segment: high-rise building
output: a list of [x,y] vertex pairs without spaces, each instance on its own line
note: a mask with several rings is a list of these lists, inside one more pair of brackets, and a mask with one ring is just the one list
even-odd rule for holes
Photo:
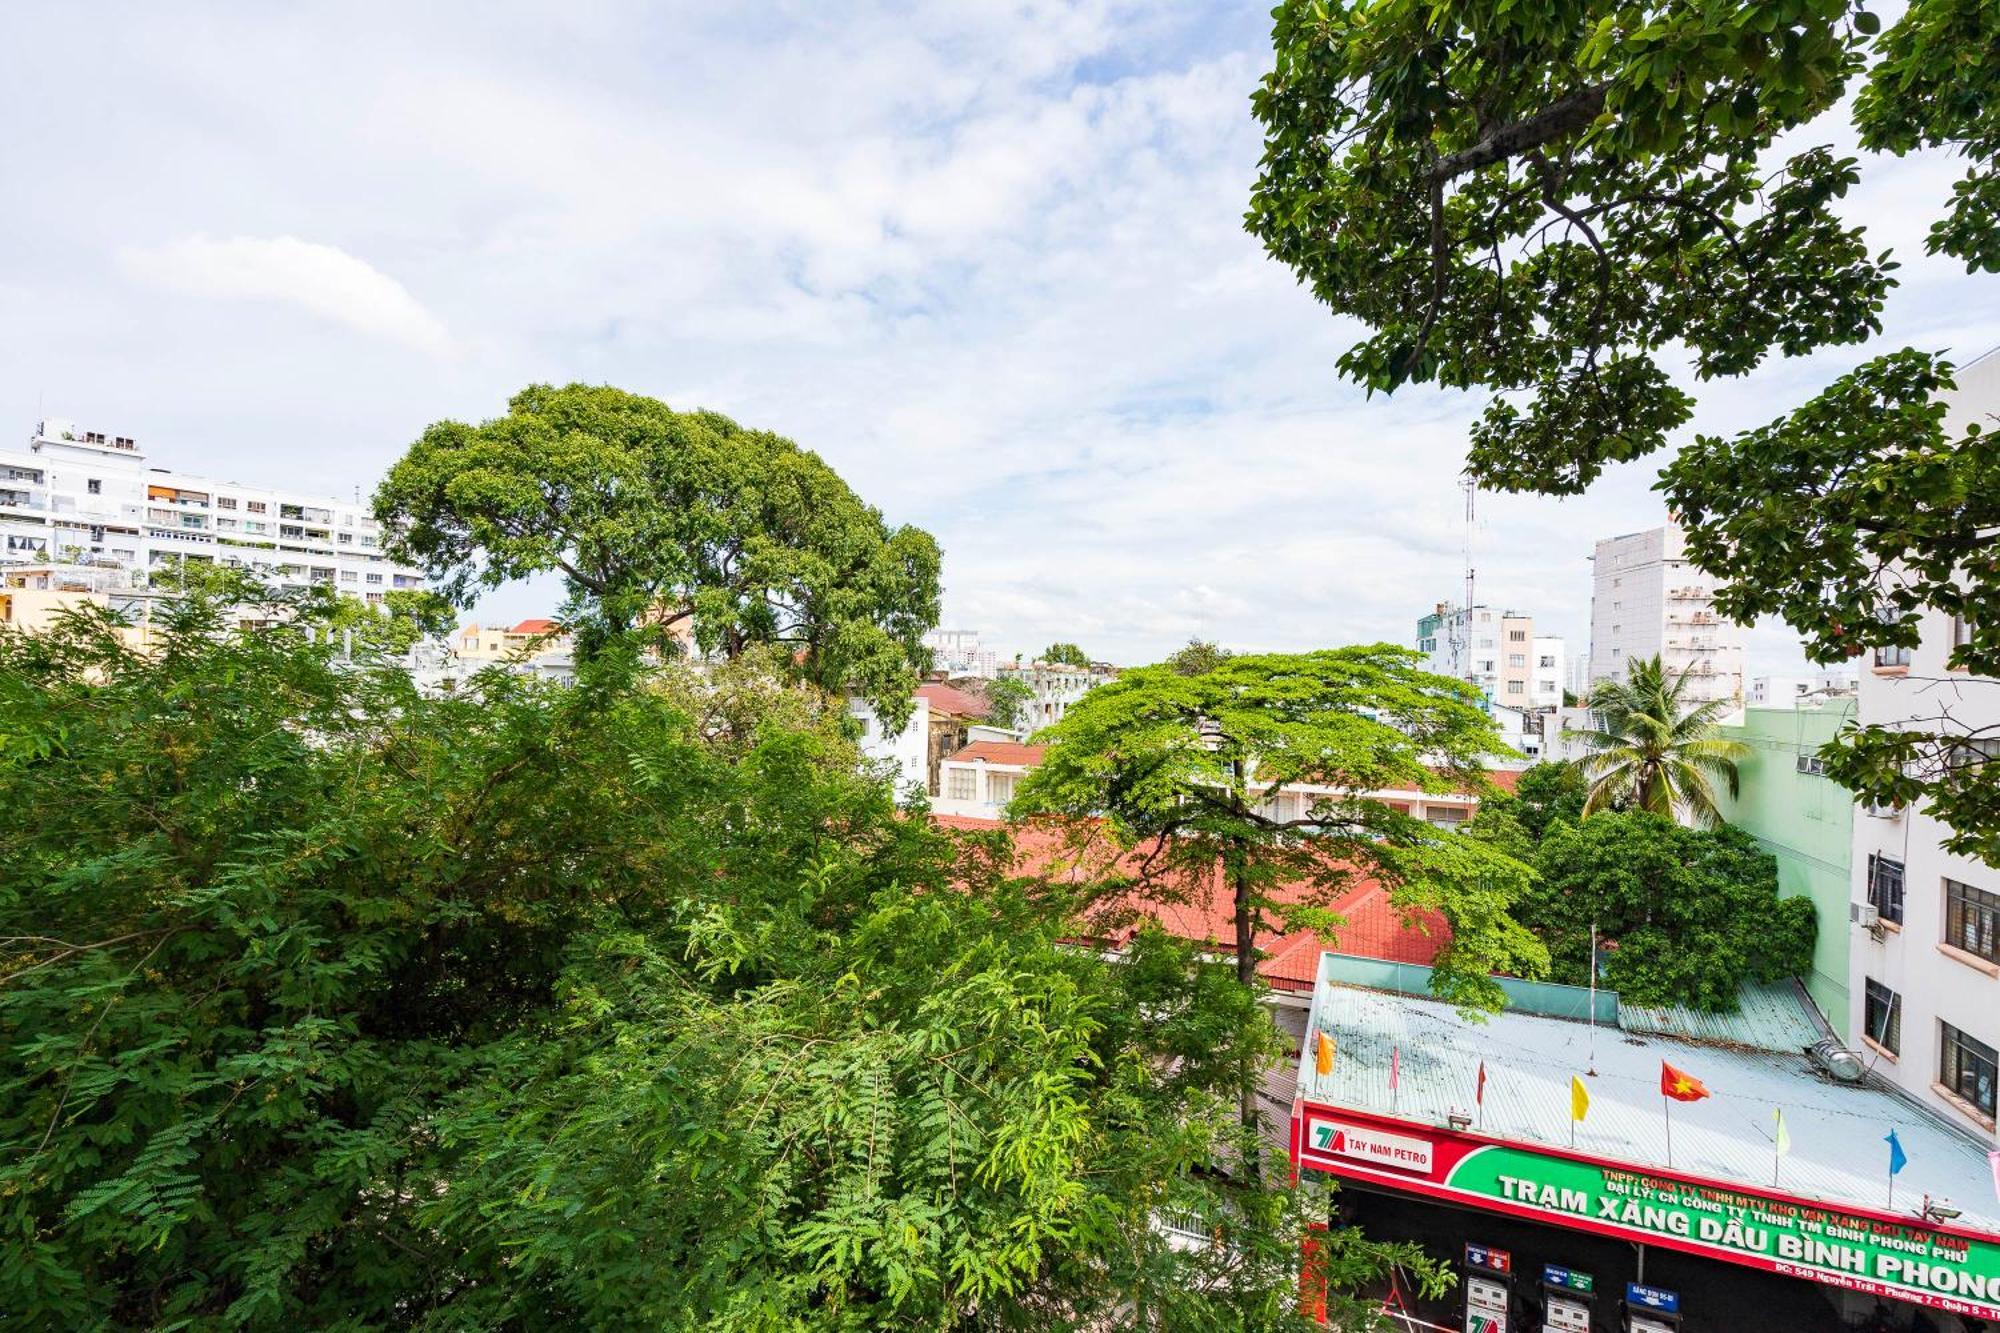
[[1744,696],[1744,653],[1740,630],[1715,612],[1713,600],[1714,580],[1687,560],[1682,528],[1671,521],[1663,527],[1599,541],[1595,547],[1589,681],[1624,681],[1631,661],[1659,656],[1669,672],[1687,674],[1682,698],[1691,702],[1719,700],[1740,704]]
[[142,586],[153,571],[185,560],[253,569],[281,587],[321,584],[377,604],[390,590],[423,588],[420,572],[394,563],[382,552],[383,531],[364,505],[287,489],[248,485],[148,467],[146,453],[129,437],[109,436],[54,419],[41,421],[24,451],[0,450],[0,572],[8,566],[41,570],[48,586],[63,586],[63,570],[98,573],[123,570]]
[[991,679],[996,676],[1000,663],[997,652],[983,646],[977,631],[958,629],[936,629],[925,634],[923,643],[933,653],[933,668],[952,678],[969,677]]
[[1512,611],[1498,611],[1484,604],[1466,608],[1440,603],[1417,623],[1416,646],[1425,656],[1425,670],[1476,684],[1489,699],[1523,710],[1550,708],[1560,705],[1564,674],[1563,640],[1556,637],[1535,635],[1533,617]]
[[[1867,1046],[1875,1072],[1991,1144],[2000,1145],[1995,1126],[2000,1110],[2000,869],[1975,857],[1947,852],[1941,844],[1947,829],[1922,806],[1862,808],[1853,820],[1852,887],[1848,994],[1850,1029]],[[1917,647],[1882,647],[1861,660],[1855,716],[1862,725],[1896,728],[1905,724],[1965,734],[1965,754],[1976,763],[2000,750],[1991,737],[2000,731],[2000,680],[1947,667],[1946,661],[1968,626],[1950,614],[1926,612]],[[1991,353],[1958,370],[1958,389],[1948,400],[1947,426],[1955,431],[2000,412],[2000,353]]]

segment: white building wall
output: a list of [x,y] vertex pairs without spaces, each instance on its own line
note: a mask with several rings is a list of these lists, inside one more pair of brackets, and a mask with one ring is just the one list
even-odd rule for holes
[[1630,661],[1658,656],[1671,671],[1692,673],[1682,696],[1691,701],[1726,700],[1741,704],[1744,694],[1744,659],[1740,629],[1716,615],[1713,604],[1714,580],[1687,560],[1684,534],[1676,523],[1661,527],[1597,542],[1593,562],[1590,681],[1624,681]]
[[929,703],[921,696],[916,696],[909,720],[899,732],[890,733],[867,700],[856,697],[849,700],[848,711],[860,721],[862,734],[858,743],[865,760],[884,766],[891,775],[899,795],[913,785],[920,790],[928,790],[928,770]]
[[1534,663],[1531,694],[1529,706],[1534,709],[1553,709],[1561,706],[1563,693],[1568,681],[1568,666],[1565,640],[1556,636],[1536,636],[1533,640]]
[[[1991,1049],[2000,1050],[2000,963],[1979,953],[1980,942],[1947,930],[1947,880],[2000,895],[2000,869],[1977,859],[1945,852],[1939,844],[1946,830],[1920,807],[1893,814],[1861,812],[1854,821],[1852,902],[1881,908],[1887,893],[1870,894],[1871,858],[1883,858],[1901,868],[1901,921],[1885,920],[1871,930],[1858,922],[1850,924],[1850,1031],[1870,1035],[1868,993],[1871,981],[1894,993],[1900,1012],[1900,1035],[1894,1042],[1863,1036],[1873,1068],[1915,1098],[1987,1140],[1996,1140],[1993,1117],[1942,1091],[1944,1025],[1949,1024]],[[2000,729],[2000,680],[1947,669],[1945,662],[1953,644],[1954,620],[1944,613],[1929,613],[1922,623],[1922,643],[1907,655],[1889,649],[1861,660],[1856,717],[1863,725],[1887,725],[1947,715],[1954,730]],[[2000,413],[2000,356],[1991,355],[1960,371],[1960,389],[1950,402],[1953,426]]]
[[134,440],[86,431],[66,421],[41,422],[25,449],[0,451],[0,563],[113,566],[130,571],[139,580],[182,559],[258,569],[280,585],[301,586],[318,583],[376,603],[391,590],[423,588],[424,580],[416,570],[394,564],[382,553],[383,531],[364,505],[282,488],[255,486],[152,467]]

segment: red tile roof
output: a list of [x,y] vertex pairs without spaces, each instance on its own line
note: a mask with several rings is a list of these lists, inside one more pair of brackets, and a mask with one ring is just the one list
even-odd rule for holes
[[542,635],[556,631],[559,627],[558,622],[550,619],[534,618],[521,621],[512,628],[511,633],[527,635]]
[[990,703],[983,695],[942,682],[931,682],[919,686],[915,692],[917,697],[925,699],[934,710],[940,710],[961,716],[984,719],[990,715]]
[[[1321,954],[1327,948],[1355,955],[1424,964],[1431,964],[1450,936],[1443,917],[1426,911],[1409,917],[1390,903],[1388,889],[1371,877],[1359,875],[1327,905],[1344,918],[1344,924],[1328,938],[1310,930],[1258,932],[1255,943],[1262,954],[1257,972],[1275,989],[1311,991]],[[1185,901],[1161,902],[1134,895],[1117,895],[1098,906],[1097,941],[1118,948],[1133,937],[1141,918],[1150,918],[1179,939],[1210,944],[1219,952],[1233,952],[1236,942],[1231,893],[1217,873],[1185,895]],[[1016,868],[1020,873],[1076,881],[1109,871],[1137,872],[1138,852],[1119,854],[1108,842],[1079,850],[1054,829],[1039,824],[1013,827]],[[934,824],[957,830],[988,831],[1007,827],[998,819],[932,814]],[[1273,896],[1281,902],[1319,898],[1312,886],[1301,883],[1280,888]]]
[[945,762],[976,761],[1002,765],[1030,767],[1040,765],[1047,747],[1013,742],[983,740],[969,744],[946,758]]

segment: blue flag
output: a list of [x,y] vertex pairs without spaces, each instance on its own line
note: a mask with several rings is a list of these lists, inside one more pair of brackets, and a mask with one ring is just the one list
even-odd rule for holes
[[1887,1136],[1885,1140],[1889,1146],[1889,1173],[1892,1177],[1897,1174],[1906,1166],[1908,1159],[1896,1133],[1893,1129]]

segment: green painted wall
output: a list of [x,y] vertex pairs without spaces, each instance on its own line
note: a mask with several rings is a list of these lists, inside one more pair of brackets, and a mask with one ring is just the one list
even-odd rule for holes
[[1854,700],[1844,698],[1814,708],[1750,707],[1741,726],[1724,727],[1721,734],[1751,746],[1751,754],[1740,766],[1739,796],[1719,793],[1721,809],[1727,820],[1755,836],[1776,858],[1781,895],[1809,896],[1816,904],[1819,926],[1811,975],[1806,980],[1808,991],[1844,1041],[1848,1036],[1848,912],[1854,804],[1849,793],[1825,777],[1798,772],[1799,756],[1810,757],[1854,715]]

